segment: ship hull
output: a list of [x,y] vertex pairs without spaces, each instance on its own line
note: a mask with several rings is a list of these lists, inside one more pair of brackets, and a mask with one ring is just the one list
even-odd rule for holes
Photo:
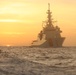
[[[55,38],[51,39],[51,41],[49,45],[51,46],[52,47],[62,47],[63,43],[65,39],[65,37],[61,37],[63,38]],[[50,45],[50,44],[51,44],[52,45]]]
[[32,43],[31,47],[62,47],[62,45],[65,39],[65,37],[61,37],[63,38],[50,38],[46,40],[45,39],[36,41]]

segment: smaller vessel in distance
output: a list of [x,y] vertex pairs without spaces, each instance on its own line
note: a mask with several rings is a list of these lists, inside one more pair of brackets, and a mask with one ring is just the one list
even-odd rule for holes
[[31,44],[31,47],[62,47],[62,45],[64,41],[65,37],[62,37],[60,33],[62,32],[58,26],[54,26],[53,24],[52,17],[52,12],[50,12],[50,5],[48,2],[48,8],[47,15],[48,13],[47,21],[45,21],[44,25],[43,23],[43,28],[38,35],[38,39],[33,41]]

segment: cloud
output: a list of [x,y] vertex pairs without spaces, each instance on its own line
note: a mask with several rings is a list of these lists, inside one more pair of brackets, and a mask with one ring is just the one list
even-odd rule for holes
[[76,0],[54,0],[54,2],[64,4],[69,4],[67,5],[74,4],[76,5]]
[[1,32],[0,34],[12,35],[19,35],[24,34],[26,33],[16,32]]
[[20,20],[8,19],[0,19],[0,22],[22,22]]

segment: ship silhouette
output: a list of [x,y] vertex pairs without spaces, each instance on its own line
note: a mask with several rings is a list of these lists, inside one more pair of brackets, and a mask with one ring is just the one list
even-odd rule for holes
[[50,10],[50,3],[48,3],[47,17],[47,22],[46,20],[42,26],[42,30],[39,32],[37,40],[35,40],[31,43],[31,47],[62,47],[62,45],[65,39],[65,37],[62,37],[61,34],[62,32],[58,26],[54,26],[53,23],[52,16],[52,12]]

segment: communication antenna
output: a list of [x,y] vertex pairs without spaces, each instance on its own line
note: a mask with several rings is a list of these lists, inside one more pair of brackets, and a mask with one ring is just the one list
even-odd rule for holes
[[48,3],[48,10],[50,10],[50,3]]

